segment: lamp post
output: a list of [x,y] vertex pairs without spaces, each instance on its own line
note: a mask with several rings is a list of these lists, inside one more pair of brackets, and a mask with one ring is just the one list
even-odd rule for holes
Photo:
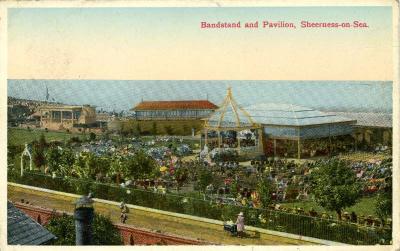
[[93,200],[90,194],[87,196],[83,196],[76,201],[75,204],[74,216],[75,222],[76,241],[76,245],[90,245],[92,237],[92,224],[94,216]]

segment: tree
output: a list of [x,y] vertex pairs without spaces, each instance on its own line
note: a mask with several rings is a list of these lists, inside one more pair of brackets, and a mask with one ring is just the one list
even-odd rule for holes
[[94,141],[96,138],[96,134],[94,132],[90,132],[89,136],[89,140],[92,141]]
[[93,226],[92,244],[95,245],[121,245],[123,244],[120,232],[119,231],[113,224],[110,218],[104,216],[100,214],[95,214],[95,216],[93,222]]
[[[122,239],[120,233],[116,227],[112,223],[110,219],[100,214],[95,213],[92,225],[92,245],[123,245]],[[48,222],[46,226],[47,229],[54,234],[57,238],[54,243],[54,245],[75,245],[75,226],[73,216],[64,214],[60,216],[58,215],[52,215]]]
[[120,134],[126,137],[127,136],[132,135],[134,132],[134,122],[133,120],[129,120],[127,121],[121,122],[121,127]]
[[105,176],[107,171],[110,167],[111,161],[109,157],[97,157],[96,164],[96,179],[98,179],[98,177],[103,177]]
[[346,162],[335,158],[324,162],[320,162],[311,174],[311,190],[315,197],[315,201],[321,206],[327,210],[332,210],[336,212],[339,220],[341,219],[341,213],[343,208],[349,207],[354,205],[360,197],[361,188],[360,183],[357,182],[355,173],[347,166]]
[[155,122],[152,123],[152,127],[151,131],[152,135],[156,135],[157,133],[157,123]]
[[211,171],[205,168],[202,168],[199,174],[198,184],[198,188],[203,192],[205,192],[207,186],[212,183],[213,180],[213,176]]
[[34,144],[33,146],[32,159],[33,162],[36,167],[40,169],[40,167],[44,166],[46,163],[45,150],[37,145]]
[[44,134],[42,133],[39,139],[39,141],[35,141],[33,142],[33,146],[32,159],[36,167],[39,168],[45,165],[46,164],[46,160],[45,151],[47,147],[47,143]]
[[377,197],[375,206],[376,206],[375,210],[377,215],[381,218],[382,222],[384,222],[385,218],[390,217],[391,217],[392,213],[392,177],[390,176],[385,179],[385,183],[383,189],[379,192]]
[[120,184],[121,180],[121,178],[127,174],[128,172],[127,166],[124,163],[125,161],[123,157],[115,155],[114,157],[113,155],[111,162],[110,167],[107,174],[108,175],[112,177],[115,177],[115,182],[118,184]]
[[62,176],[70,176],[71,173],[73,169],[73,165],[75,161],[75,157],[74,153],[71,148],[64,147],[66,148],[61,149],[61,157],[59,165],[59,171]]
[[156,167],[157,166],[155,160],[151,157],[146,154],[143,150],[139,150],[134,156],[128,156],[124,162],[123,164],[126,165],[127,171],[127,176],[130,176],[136,179],[147,178],[151,175],[153,171]]
[[43,133],[40,135],[40,137],[38,143],[40,147],[45,148],[48,146],[47,142]]
[[73,217],[68,215],[64,213],[62,216],[52,215],[45,227],[52,233],[58,238],[54,241],[54,245],[75,245],[75,227]]
[[73,165],[75,161],[75,157],[73,152],[71,149],[67,148],[62,149],[57,146],[53,146],[55,147],[52,147],[48,150],[46,160],[48,164],[48,166],[51,172],[56,172],[60,174],[61,176],[65,176],[71,174]]
[[110,162],[109,158],[105,157],[98,157],[94,154],[92,153],[87,153],[85,157],[85,168],[88,172],[90,178],[98,180],[98,175],[104,176],[109,168],[110,166]]
[[170,125],[166,125],[165,124],[164,129],[167,135],[172,135],[174,131],[172,127]]
[[46,160],[49,168],[51,172],[54,172],[58,170],[59,168],[59,164],[61,160],[61,153],[57,147],[51,147],[48,151],[47,153]]
[[142,132],[141,129],[141,125],[140,127],[139,121],[136,125],[135,132],[135,136],[140,136]]
[[187,179],[188,177],[188,170],[186,168],[182,167],[178,168],[177,168],[174,174],[175,179],[177,182],[177,189],[179,192],[180,186],[181,188]]
[[185,123],[182,127],[182,133],[183,131],[182,135],[190,135],[191,131],[188,125],[186,124]]
[[290,200],[297,199],[295,198],[299,195],[299,191],[298,187],[292,184],[291,184],[289,185],[288,185],[285,191],[286,196],[285,197],[286,200]]
[[275,192],[276,188],[276,187],[272,180],[271,180],[264,178],[258,183],[257,188],[257,192],[259,195],[261,205],[263,208],[267,208],[270,204],[272,201],[272,193]]
[[109,140],[110,138],[111,132],[112,131],[106,130],[102,133],[104,134],[102,135],[104,140]]
[[72,170],[72,175],[78,178],[85,179],[89,177],[89,171],[86,164],[86,160],[88,153],[81,152],[79,156],[75,159]]
[[11,163],[17,155],[21,154],[22,153],[24,149],[23,145],[8,145],[7,148],[7,154],[8,162]]
[[238,193],[239,191],[239,185],[238,180],[237,182],[235,178],[230,185],[230,190],[231,194],[235,196],[235,198]]

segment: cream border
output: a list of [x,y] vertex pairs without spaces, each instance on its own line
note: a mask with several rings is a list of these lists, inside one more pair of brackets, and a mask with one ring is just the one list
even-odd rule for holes
[[[4,196],[7,190],[6,172],[7,116],[7,21],[7,8],[31,7],[35,8],[40,7],[55,7],[59,8],[64,7],[82,7],[86,8],[93,7],[190,7],[206,7],[277,6],[380,6],[392,6],[393,10],[393,55],[394,65],[393,88],[393,119],[394,123],[393,130],[393,186],[394,190],[393,203],[393,234],[394,238],[392,246],[383,246],[321,247],[325,250],[400,250],[400,221],[399,202],[400,184],[399,180],[400,176],[399,164],[400,158],[399,145],[400,147],[399,114],[400,110],[399,59],[399,1],[381,0],[360,0],[344,1],[346,0],[326,1],[311,0],[305,1],[297,1],[293,0],[289,1],[282,0],[262,1],[258,0],[240,1],[235,0],[207,1],[196,0],[170,1],[102,1],[97,1],[7,1],[0,3],[0,91],[3,95],[0,96],[0,113],[1,121],[0,134],[1,148],[0,159],[2,162],[0,189],[3,193],[0,203],[0,209],[1,213],[0,236],[1,248],[9,250],[34,250],[49,249],[56,250],[67,249],[64,247],[38,247],[6,246],[6,196]],[[218,249],[237,250],[264,250],[268,249],[273,250],[279,249],[286,250],[321,250],[320,247],[311,247],[301,246],[297,247],[281,246],[247,246],[243,247],[231,246],[220,247],[214,246],[208,246],[207,249],[214,250]],[[187,247],[177,246],[173,247],[169,246],[164,247],[148,246],[125,247],[107,247],[106,249],[120,250],[121,249],[133,248],[141,250],[168,250],[172,249],[179,250],[186,250]],[[87,250],[87,247],[69,247],[67,248]],[[205,247],[192,246],[191,250],[201,249]]]

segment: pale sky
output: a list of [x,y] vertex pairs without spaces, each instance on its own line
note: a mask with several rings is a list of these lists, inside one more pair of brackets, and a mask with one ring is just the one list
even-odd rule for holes
[[[138,80],[392,80],[392,20],[391,7],[259,7],[251,8],[44,8],[8,9],[8,79],[115,79]],[[200,22],[237,22],[264,21],[294,22],[298,29],[262,29],[252,30],[200,29]],[[352,22],[358,20],[368,23],[369,29],[303,29],[299,27],[301,21],[320,22]]]

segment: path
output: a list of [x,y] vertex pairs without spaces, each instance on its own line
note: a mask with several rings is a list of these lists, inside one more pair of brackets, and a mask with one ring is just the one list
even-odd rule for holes
[[[217,244],[230,245],[310,245],[311,243],[303,241],[271,235],[261,233],[256,236],[254,233],[249,233],[250,237],[241,239],[231,236],[223,231],[222,227],[214,224],[199,222],[194,220],[186,219],[138,210],[131,209],[128,217],[127,224],[142,228],[144,228],[191,238],[198,239]],[[43,192],[35,191],[27,189],[8,185],[8,199],[12,201],[19,201],[23,199],[28,201],[32,204],[37,206],[69,212],[73,212],[75,198]],[[119,222],[120,211],[119,207],[104,203],[94,202],[95,211],[110,217],[112,221]]]

